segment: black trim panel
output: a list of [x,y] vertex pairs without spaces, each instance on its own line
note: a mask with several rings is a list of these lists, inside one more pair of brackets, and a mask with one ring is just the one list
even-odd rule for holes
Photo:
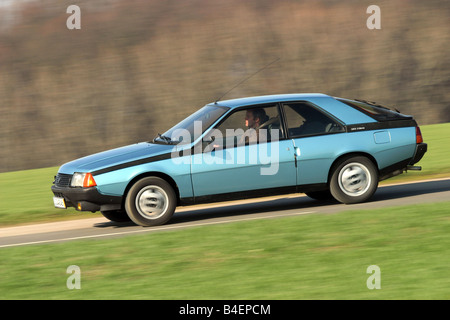
[[170,159],[172,153],[164,153],[166,154],[161,154],[159,155],[141,159],[109,167],[95,171],[91,172],[93,176],[94,175],[98,175],[122,169],[139,165],[154,162],[163,160]]
[[[346,132],[353,132],[368,131],[386,129],[409,127],[417,127],[417,124],[415,120],[409,119],[411,120],[398,120],[388,121],[369,123],[365,123],[349,125],[344,126]],[[91,172],[94,176],[126,168],[148,163],[164,160],[170,159],[172,155],[171,152],[162,154],[145,158],[124,163]],[[343,133],[341,132],[335,132],[331,133],[326,133],[320,134],[286,138],[280,139],[280,141],[287,139],[300,138],[319,135],[332,134]],[[194,154],[195,147],[191,147],[191,154]],[[284,114],[280,116],[284,119]],[[283,120],[283,125],[285,125]],[[420,159],[416,161],[417,163]],[[198,143],[202,143],[201,141]]]
[[235,192],[211,195],[197,197],[181,198],[180,201],[180,205],[191,205],[203,203],[208,203],[254,198],[286,194],[295,193],[301,193],[313,191],[319,191],[328,189],[327,183],[320,183],[318,184],[312,184],[295,186],[289,186],[283,187],[252,190]]
[[424,155],[427,151],[427,144],[425,143],[420,143],[416,145],[416,148],[415,153],[412,159],[409,163],[411,165],[412,165],[420,161]]
[[403,160],[394,164],[384,168],[379,171],[379,180],[381,181],[386,179],[386,177],[390,177],[390,174],[398,170],[402,170],[406,169],[407,166],[411,159],[412,158],[408,158],[408,159]]
[[51,189],[55,196],[64,197],[67,207],[73,207],[77,208],[77,203],[82,203],[82,211],[92,211],[120,209],[122,201],[122,197],[118,196],[114,196],[104,195],[99,192],[96,187],[87,188],[83,188],[63,187],[52,186]]
[[412,127],[416,127],[417,125],[416,121],[408,119],[409,120],[397,120],[378,122],[369,123],[365,123],[349,125],[346,126],[346,131],[349,132],[370,131],[375,130],[388,129],[397,128]]

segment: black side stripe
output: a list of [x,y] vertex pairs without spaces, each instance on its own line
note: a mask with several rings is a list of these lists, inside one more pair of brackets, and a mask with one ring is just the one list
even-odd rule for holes
[[[346,132],[352,132],[367,131],[385,129],[399,128],[406,127],[413,127],[417,126],[416,120],[410,119],[412,120],[404,120],[380,121],[372,123],[367,123],[348,125],[346,127]],[[154,162],[163,160],[170,159],[173,153],[166,153],[155,156],[145,158],[120,164],[102,169],[92,172],[91,171],[92,175],[98,175],[122,169],[139,165]],[[194,154],[194,148],[191,148],[191,154]]]
[[159,155],[145,158],[120,164],[102,169],[92,172],[91,171],[92,175],[98,175],[118,170],[143,164],[159,161],[169,159],[171,158],[171,153],[166,153]]
[[415,120],[393,120],[389,121],[380,121],[372,123],[365,123],[349,125],[346,126],[347,132],[352,132],[367,131],[384,129],[388,129],[408,127],[413,127],[417,126],[417,124]]

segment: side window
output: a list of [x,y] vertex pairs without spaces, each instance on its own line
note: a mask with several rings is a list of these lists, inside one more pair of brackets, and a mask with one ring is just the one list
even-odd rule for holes
[[[211,132],[204,140],[211,142],[217,147],[226,147],[239,146],[257,143],[263,143],[268,142],[274,139],[278,140],[282,138],[282,134],[280,122],[280,118],[277,105],[266,105],[262,106],[255,106],[238,110],[232,113]],[[274,133],[278,137],[273,137]]]
[[288,103],[283,105],[284,111],[286,116],[286,120],[289,134],[290,137],[306,136],[328,133],[344,132],[344,128],[334,120],[309,104],[304,102],[297,102],[295,103]]

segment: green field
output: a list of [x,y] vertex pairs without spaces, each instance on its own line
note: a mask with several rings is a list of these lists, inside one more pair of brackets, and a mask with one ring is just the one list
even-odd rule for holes
[[[83,240],[57,244],[35,245],[0,249],[2,256],[0,267],[0,299],[450,299],[450,281],[446,274],[450,261],[450,202],[362,211],[350,211],[337,214],[316,214],[293,217],[251,221],[199,227],[176,231],[145,234],[105,240]],[[0,223],[4,226],[33,222],[98,216],[99,214],[81,214],[73,210],[59,210],[52,207],[50,186],[57,167],[0,174]],[[450,175],[450,170],[445,161],[449,155],[450,124],[422,126],[424,138],[429,145],[429,151],[421,162],[424,170],[403,175],[402,179],[418,179]],[[70,265],[78,265],[81,271],[81,290],[70,290],[65,286],[69,275],[65,272]],[[380,268],[381,289],[368,290],[367,281],[370,276],[366,268],[374,264]]]
[[[0,299],[450,299],[450,279],[447,274],[450,263],[450,219],[449,214],[450,202],[428,205],[419,205],[377,210],[353,211],[336,214],[317,214],[197,227],[177,231],[154,233],[104,240],[83,240],[51,245],[36,245],[1,249],[2,259],[0,266]],[[65,272],[70,265],[79,266],[81,290],[69,290],[65,285],[70,275]],[[368,289],[367,280],[372,274],[367,273],[367,267],[377,265],[380,271],[380,289]]]
[[[72,208],[67,210],[53,209],[52,194],[50,189],[54,177],[57,173],[58,167],[48,168],[15,172],[0,173],[0,226],[9,226],[19,224],[68,219],[73,219],[99,216],[101,213],[81,213],[77,212]],[[450,167],[447,159],[450,159],[450,123],[431,125],[421,127],[425,142],[428,143],[428,151],[419,164],[424,167],[422,172],[412,171],[394,178],[383,181],[382,183],[390,183],[411,180],[416,180],[450,176]]]
[[97,216],[100,214],[84,213],[81,214],[73,209],[57,209],[53,207],[53,194],[50,189],[55,176],[58,170],[58,167],[4,173],[0,173],[0,226],[9,226],[19,224],[53,221]]
[[428,150],[421,161],[417,165],[422,166],[423,170],[421,171],[411,171],[385,181],[389,183],[400,181],[419,180],[424,179],[446,177],[450,176],[450,166],[448,160],[450,157],[450,123],[442,123],[444,124],[439,124],[420,126],[424,141],[424,142],[428,144]]

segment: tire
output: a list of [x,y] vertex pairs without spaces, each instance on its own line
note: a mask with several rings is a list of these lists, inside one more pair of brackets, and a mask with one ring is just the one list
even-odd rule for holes
[[101,212],[104,217],[111,221],[116,222],[127,222],[131,220],[125,211],[118,210],[114,210],[112,211],[103,211]]
[[373,196],[378,186],[378,170],[371,160],[362,156],[357,156],[344,159],[335,166],[330,181],[330,192],[336,200],[342,203],[349,204],[360,203],[366,201]]
[[309,197],[316,200],[323,201],[334,199],[331,193],[330,194],[330,190],[324,190],[320,191],[306,192],[305,194]]
[[130,219],[135,223],[142,226],[153,226],[162,225],[171,219],[176,207],[176,195],[172,187],[163,179],[156,177],[146,177],[136,182],[130,189],[126,197],[125,204],[126,211]]

